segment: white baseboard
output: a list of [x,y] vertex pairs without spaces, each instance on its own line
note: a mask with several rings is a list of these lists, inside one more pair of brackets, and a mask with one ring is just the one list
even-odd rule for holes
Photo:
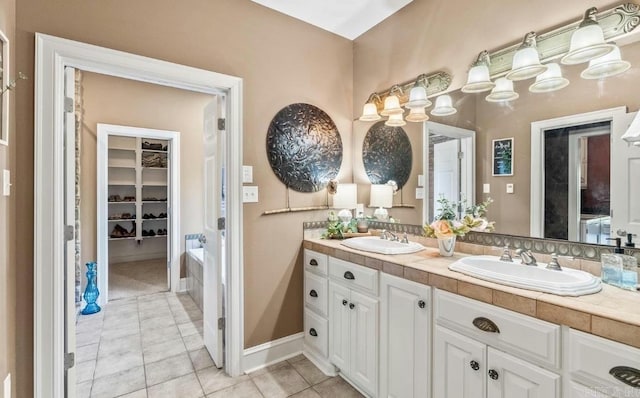
[[186,292],[187,290],[187,278],[181,278],[180,281],[178,289],[178,292]]
[[327,361],[327,359],[317,354],[315,350],[310,349],[305,346],[303,350],[304,356],[310,361],[321,371],[326,375],[332,377],[338,375],[337,369],[331,363]]
[[302,353],[303,349],[304,332],[299,333],[288,336],[246,349],[244,351],[243,365],[244,373],[248,373],[293,357]]

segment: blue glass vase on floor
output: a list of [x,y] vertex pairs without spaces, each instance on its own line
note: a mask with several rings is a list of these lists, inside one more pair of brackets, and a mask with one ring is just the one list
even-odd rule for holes
[[87,278],[87,285],[83,296],[85,300],[86,304],[85,308],[80,312],[84,315],[88,315],[93,314],[98,312],[102,309],[96,302],[99,295],[99,291],[97,287],[96,280],[97,273],[96,269],[97,265],[95,261],[86,263],[87,270],[86,274]]

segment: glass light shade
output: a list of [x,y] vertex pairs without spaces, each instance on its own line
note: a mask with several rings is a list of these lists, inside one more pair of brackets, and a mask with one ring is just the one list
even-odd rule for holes
[[403,119],[403,115],[401,114],[391,114],[388,119],[385,123],[386,126],[395,127],[400,127],[406,125],[406,123]]
[[634,118],[624,134],[623,134],[621,138],[626,141],[635,145],[638,145],[640,142],[640,112],[637,112]]
[[626,71],[630,68],[631,64],[627,61],[622,60],[620,50],[616,45],[614,50],[603,56],[589,61],[589,66],[581,73],[581,77],[585,79],[596,79],[609,77],[617,75]]
[[496,86],[491,92],[485,99],[490,102],[500,102],[514,100],[518,98],[519,94],[514,91],[513,86],[513,81],[512,81],[504,77],[496,79]]
[[488,66],[484,64],[480,64],[475,66],[474,66],[469,70],[467,83],[461,88],[461,91],[467,93],[475,93],[487,91],[492,89],[496,85],[490,80],[490,76]]
[[563,77],[560,66],[556,63],[549,63],[547,71],[537,76],[535,82],[529,87],[529,91],[535,93],[551,92],[554,91],[559,90],[569,85],[569,80]]
[[426,115],[424,106],[419,108],[412,108],[409,114],[405,117],[406,121],[413,122],[421,122],[429,120],[429,119],[428,115]]
[[372,184],[370,192],[370,206],[373,207],[391,208],[393,205],[393,190],[392,186],[385,184]]
[[400,106],[399,99],[396,95],[390,95],[385,98],[384,105],[384,109],[380,113],[381,115],[386,116],[397,114],[401,114],[404,112]]
[[420,86],[416,86],[411,89],[410,93],[409,100],[404,106],[409,109],[419,108],[423,108],[431,105],[431,101],[428,100],[426,91],[424,87]]
[[510,80],[516,81],[523,80],[535,77],[543,73],[547,70],[547,66],[540,63],[539,54],[536,47],[524,47],[517,50],[514,56],[512,64],[512,70],[504,76]]
[[447,116],[455,114],[457,111],[457,109],[453,107],[452,100],[450,96],[445,94],[437,97],[434,109],[430,112],[434,116]]
[[377,121],[381,119],[381,117],[378,113],[376,105],[373,103],[366,103],[363,108],[362,116],[358,119],[361,121],[370,122]]
[[614,50],[615,45],[611,44],[605,43],[602,28],[596,23],[580,27],[572,34],[570,48],[569,52],[560,60],[562,64],[570,65],[583,63],[605,55]]
[[333,208],[340,209],[355,209],[357,206],[357,184],[344,184],[340,183],[335,194],[333,196]]

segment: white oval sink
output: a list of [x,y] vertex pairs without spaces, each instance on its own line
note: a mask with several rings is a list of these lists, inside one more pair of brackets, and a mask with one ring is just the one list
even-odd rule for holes
[[565,268],[560,271],[546,269],[546,264],[539,264],[535,266],[522,265],[515,259],[513,263],[500,261],[496,256],[470,256],[459,260],[449,266],[451,270],[481,279],[505,285],[564,296],[578,296],[595,293],[601,290],[601,279],[583,271]]
[[399,254],[405,254],[414,253],[425,249],[424,245],[414,242],[404,243],[382,239],[378,237],[356,237],[347,239],[341,242],[342,245],[354,249],[370,252],[390,255]]

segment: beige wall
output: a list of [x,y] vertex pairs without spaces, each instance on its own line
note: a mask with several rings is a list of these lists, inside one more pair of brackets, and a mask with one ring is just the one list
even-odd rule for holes
[[[320,107],[333,118],[342,136],[346,153],[350,153],[353,90],[352,42],[258,5],[248,0],[194,1],[180,8],[171,0],[109,1],[90,2],[77,0],[48,1],[44,0],[22,0],[17,4],[18,68],[30,73],[34,66],[34,32],[40,32],[237,76],[244,78],[244,149],[243,164],[254,165],[254,181],[260,188],[260,203],[244,205],[245,346],[249,347],[302,331],[302,262],[299,258],[302,235],[301,221],[325,218],[325,212],[261,216],[265,210],[286,207],[286,190],[269,168],[265,148],[267,126],[271,119],[282,107],[294,102],[307,102]],[[19,397],[31,397],[32,386],[33,228],[33,80],[26,83],[17,98],[19,131],[15,140],[17,144],[16,216],[19,221],[12,224],[17,234],[9,242],[17,247],[16,253],[20,263],[18,279],[18,351]],[[325,194],[291,194],[291,206],[325,203]],[[351,179],[351,160],[346,155],[339,177],[343,182]]]
[[[203,226],[203,155],[202,151],[203,129],[203,109],[213,99],[209,95],[87,72],[82,72],[81,84],[82,88],[83,120],[81,146],[81,207],[82,263],[97,260],[96,200],[97,124],[102,123],[175,131],[180,132],[180,254],[184,252],[184,234],[201,233]],[[146,240],[140,246],[131,241],[117,243],[132,243],[132,247],[120,246],[126,253],[135,255],[159,253],[166,254],[166,241],[161,239]]]
[[[15,369],[16,349],[15,345],[16,289],[16,270],[18,266],[14,256],[15,235],[13,234],[12,225],[15,221],[15,216],[12,210],[15,203],[15,190],[12,189],[11,197],[0,196],[0,383],[3,382],[8,373],[11,373],[15,384],[16,374]],[[15,62],[16,47],[15,42],[15,0],[0,0],[0,29],[9,39],[11,52],[10,59],[10,80],[16,75]],[[15,180],[15,147],[16,143],[15,126],[15,96],[11,93],[5,93],[3,99],[10,98],[9,131],[9,146],[0,145],[0,170],[7,169],[11,171],[11,178]],[[25,89],[24,85],[20,84],[19,89]],[[6,84],[4,78],[2,84]]]

